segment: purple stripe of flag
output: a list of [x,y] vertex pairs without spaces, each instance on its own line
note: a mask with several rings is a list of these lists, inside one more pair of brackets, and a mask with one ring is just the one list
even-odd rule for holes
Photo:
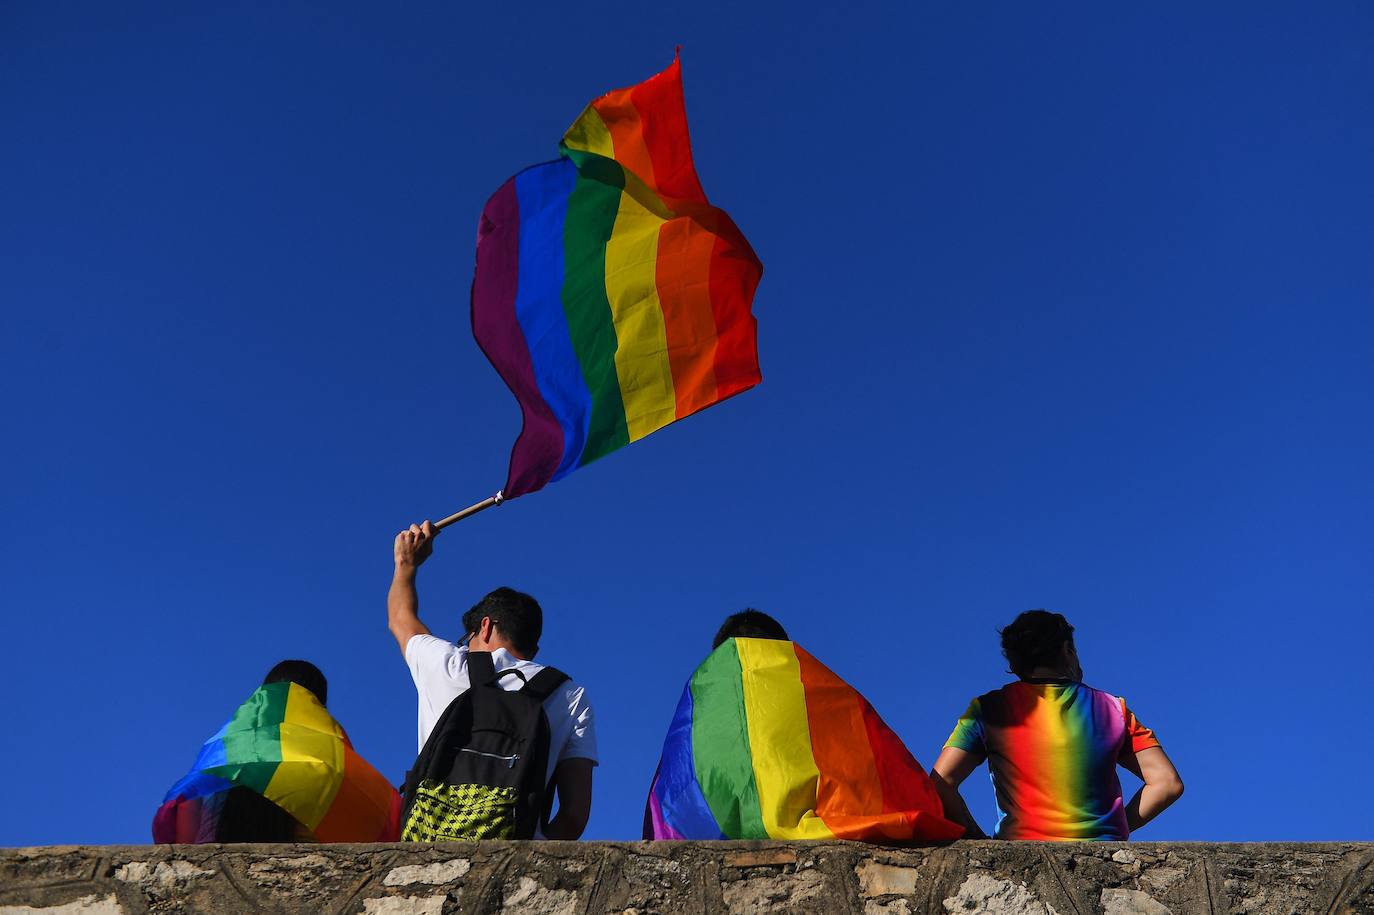
[[[484,208],[479,226],[477,258],[472,289],[471,319],[475,339],[521,405],[523,426],[513,451],[506,491],[508,498],[542,487],[564,454],[564,430],[539,391],[529,349],[516,315],[515,304],[519,281],[520,213],[514,177],[493,194]],[[523,457],[517,468],[516,456]]]

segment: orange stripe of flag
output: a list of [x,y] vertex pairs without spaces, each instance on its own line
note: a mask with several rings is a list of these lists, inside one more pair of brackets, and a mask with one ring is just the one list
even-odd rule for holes
[[[904,816],[884,812],[882,789],[863,717],[863,700],[855,690],[797,646],[796,651],[805,693],[812,748],[819,776],[815,811],[837,838],[857,839],[884,836],[901,837],[906,834]],[[865,815],[857,815],[857,811],[873,811]]]
[[674,384],[677,418],[682,418],[714,403],[719,399],[715,374],[716,352],[716,329],[711,297],[710,268],[715,238],[693,219],[679,216],[665,223],[660,229],[656,278],[660,304],[663,311],[668,357]]
[[386,780],[345,742],[343,777],[332,804],[314,831],[315,837],[321,842],[355,842],[396,841],[400,836],[395,831],[392,808],[397,795]]
[[643,125],[639,111],[632,102],[633,88],[615,90],[596,100],[592,106],[605,124],[611,136],[616,161],[636,175],[647,187],[656,188],[654,164],[644,140]]

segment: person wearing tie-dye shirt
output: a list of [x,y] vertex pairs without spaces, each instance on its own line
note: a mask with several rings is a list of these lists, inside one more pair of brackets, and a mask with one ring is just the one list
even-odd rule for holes
[[[1061,614],[1033,609],[1022,614],[1001,632],[1003,652],[1018,680],[973,700],[950,736],[930,773],[944,804],[946,817],[966,826],[968,838],[984,835],[960,795],[958,785],[986,760],[992,777],[998,811],[996,838],[1043,840],[1125,840],[1183,794],[1183,782],[1152,731],[1137,720],[1123,699],[1085,685],[1073,638],[1073,628]],[[1116,769],[1118,765],[1137,775],[1145,784],[1129,801],[1124,801]]]

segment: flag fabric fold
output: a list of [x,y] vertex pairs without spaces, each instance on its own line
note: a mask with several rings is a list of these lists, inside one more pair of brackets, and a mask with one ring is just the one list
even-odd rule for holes
[[480,220],[472,299],[473,336],[522,406],[523,427],[513,449],[504,498],[530,493],[586,464],[667,425],[757,384],[760,380],[752,299],[763,268],[730,216],[710,204],[694,169],[678,59],[668,69],[633,87],[608,93],[590,104],[564,135],[558,160],[533,166],[512,177],[488,200]]
[[944,819],[941,803],[927,773],[861,695],[794,642],[736,637],[725,642],[704,661],[689,680],[670,725],[648,801],[644,837],[656,839],[848,839],[883,842],[952,840],[961,837],[964,827]]
[[278,806],[295,820],[303,837],[325,842],[396,841],[399,837],[400,798],[394,787],[354,750],[345,732],[310,690],[293,683],[281,682],[262,685],[203,746],[191,771],[169,790],[153,821],[153,842],[197,844],[218,841],[220,820],[227,795],[236,788],[246,789]]

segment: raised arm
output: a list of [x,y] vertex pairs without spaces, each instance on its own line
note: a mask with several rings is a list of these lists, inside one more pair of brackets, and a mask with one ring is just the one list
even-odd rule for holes
[[942,751],[930,773],[935,788],[940,797],[946,818],[965,827],[965,838],[976,839],[988,838],[971,814],[959,791],[959,785],[984,761],[984,757],[955,747],[946,746]]
[[1176,769],[1161,747],[1155,746],[1121,756],[1120,763],[1124,768],[1141,778],[1144,784],[1125,806],[1129,829],[1133,832],[1144,826],[1179,798],[1184,793],[1184,785]]
[[396,535],[393,548],[395,568],[388,596],[388,626],[404,655],[407,642],[414,636],[431,632],[418,617],[417,569],[432,553],[434,539],[439,532],[430,521],[426,521],[421,525],[412,525]]
[[559,762],[554,774],[558,800],[558,810],[544,834],[549,839],[576,840],[583,834],[590,815],[592,800],[592,783],[594,763],[590,759],[578,758],[568,758]]

